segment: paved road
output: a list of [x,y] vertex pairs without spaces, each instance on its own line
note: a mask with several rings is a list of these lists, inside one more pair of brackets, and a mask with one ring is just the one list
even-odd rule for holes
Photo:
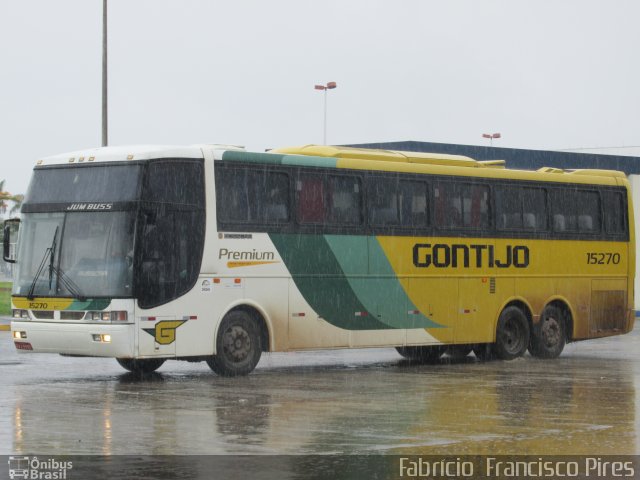
[[478,362],[473,355],[461,361],[444,361],[435,365],[414,365],[400,358],[392,349],[381,349],[265,355],[255,372],[248,377],[231,379],[214,376],[205,365],[168,361],[157,373],[140,379],[124,372],[112,359],[68,358],[52,355],[16,354],[8,332],[0,332],[0,366],[3,386],[0,390],[0,454],[42,452],[50,455],[71,454],[372,454],[464,454],[468,453],[571,454],[640,454],[638,401],[636,392],[640,386],[640,328],[629,335],[569,345],[558,360],[542,361],[527,356],[511,362]]

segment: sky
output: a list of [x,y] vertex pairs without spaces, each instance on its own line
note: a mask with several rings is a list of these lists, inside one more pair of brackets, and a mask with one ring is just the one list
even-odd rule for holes
[[[409,140],[484,145],[483,133],[502,133],[493,146],[542,149],[562,149],[640,145],[640,27],[640,3],[635,0],[322,0],[109,0],[109,141],[110,145],[219,143],[243,145],[252,150],[323,142],[324,93],[313,87],[334,80],[338,87],[327,94],[327,143],[340,144]],[[0,0],[0,177],[10,193],[25,193],[34,163],[45,156],[99,146],[101,141],[102,0]]]

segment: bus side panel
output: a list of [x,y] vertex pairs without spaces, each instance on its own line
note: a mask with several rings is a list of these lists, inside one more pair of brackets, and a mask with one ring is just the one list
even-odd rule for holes
[[289,291],[289,308],[290,312],[288,324],[289,349],[307,349],[341,347],[347,347],[349,344],[349,334],[348,330],[337,328],[329,323],[313,310],[301,294],[294,281],[290,278],[288,287]]

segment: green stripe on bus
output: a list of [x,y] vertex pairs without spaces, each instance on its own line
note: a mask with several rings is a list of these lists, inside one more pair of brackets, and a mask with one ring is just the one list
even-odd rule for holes
[[377,320],[373,312],[369,312],[352,289],[344,273],[325,238],[320,235],[303,235],[269,234],[271,239],[292,276],[293,281],[303,297],[315,312],[328,322],[337,327],[349,330],[372,330],[389,329],[394,328]]
[[111,303],[111,299],[92,299],[84,301],[76,300],[74,299],[73,303],[65,310],[103,310]]
[[373,313],[377,319],[393,328],[437,328],[443,327],[417,311],[417,307],[412,303],[398,279],[376,237],[333,235],[326,235],[326,240],[342,269],[352,290],[368,311]]

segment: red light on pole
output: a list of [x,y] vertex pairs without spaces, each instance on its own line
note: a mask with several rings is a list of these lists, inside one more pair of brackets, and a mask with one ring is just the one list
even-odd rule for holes
[[326,83],[328,84],[324,85],[320,85],[316,84],[314,87],[315,90],[320,90],[324,91],[324,123],[323,140],[323,144],[327,145],[326,144],[327,119],[327,90],[329,90],[337,88],[337,83],[334,81]]
[[501,138],[501,134],[499,133],[487,134],[489,133],[483,133],[482,136],[484,138],[490,139],[490,144],[492,147],[492,143],[493,139],[496,139]]

